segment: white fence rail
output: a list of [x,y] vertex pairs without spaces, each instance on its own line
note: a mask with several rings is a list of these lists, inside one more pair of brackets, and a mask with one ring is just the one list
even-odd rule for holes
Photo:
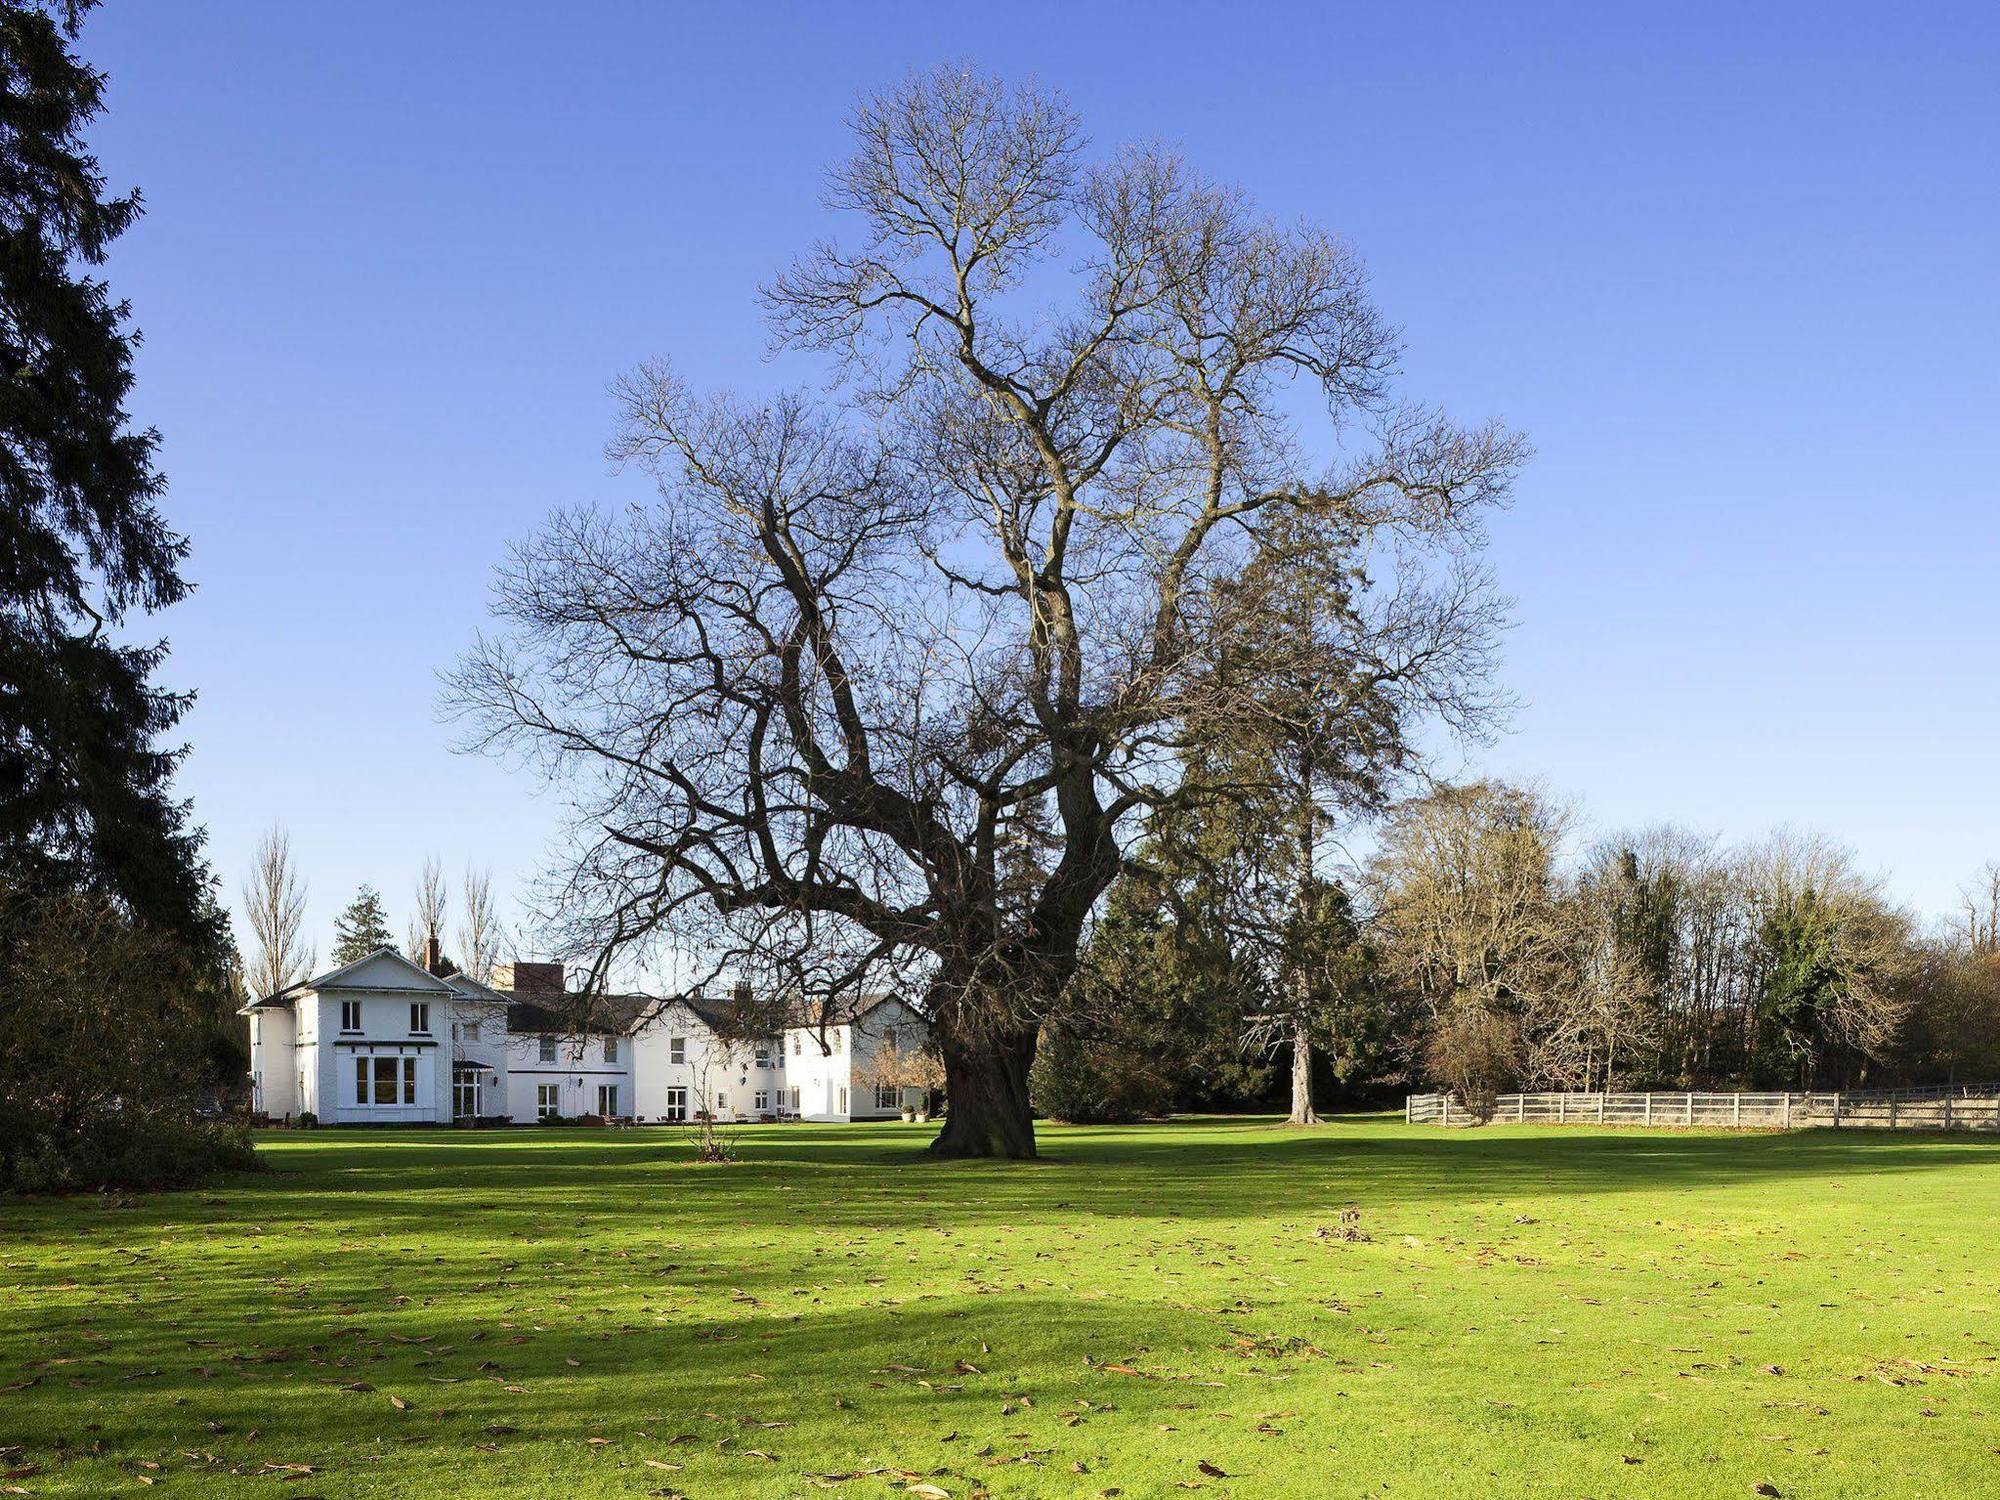
[[1407,1123],[1465,1126],[1487,1123],[1539,1123],[1580,1125],[1780,1129],[1807,1127],[2000,1131],[2000,1083],[1949,1087],[1839,1092],[1731,1092],[1663,1091],[1603,1093],[1563,1092],[1500,1095],[1483,1115],[1452,1094],[1409,1095],[1405,1109]]

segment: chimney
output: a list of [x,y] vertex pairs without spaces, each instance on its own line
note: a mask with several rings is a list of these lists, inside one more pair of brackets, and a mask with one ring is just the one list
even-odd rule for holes
[[521,995],[563,995],[565,988],[564,966],[558,962],[515,962],[496,965],[493,972],[492,988]]
[[437,935],[433,933],[425,939],[423,952],[422,965],[427,972],[436,975],[440,975],[443,967],[441,944]]
[[753,989],[750,983],[744,980],[736,980],[732,987],[731,996],[732,1003],[740,1007],[746,1007],[751,1003],[753,996]]

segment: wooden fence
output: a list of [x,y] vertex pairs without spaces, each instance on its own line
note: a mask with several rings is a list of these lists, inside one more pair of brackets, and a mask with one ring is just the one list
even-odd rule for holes
[[1456,1126],[1489,1123],[1538,1123],[1578,1125],[1779,1129],[1806,1127],[2000,1131],[2000,1083],[1949,1087],[1867,1091],[1782,1093],[1670,1091],[1603,1093],[1566,1092],[1500,1095],[1483,1115],[1450,1094],[1413,1095],[1406,1099],[1406,1122]]

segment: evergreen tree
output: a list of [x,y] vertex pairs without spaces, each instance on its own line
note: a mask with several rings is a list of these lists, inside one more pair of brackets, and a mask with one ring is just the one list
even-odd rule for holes
[[383,947],[395,947],[379,894],[369,885],[363,884],[349,905],[336,919],[332,961],[336,968],[352,963]]
[[182,750],[160,745],[190,701],[152,681],[166,647],[125,638],[119,629],[131,615],[170,606],[189,591],[180,570],[187,545],[155,508],[165,483],[155,466],[156,432],[133,429],[126,411],[136,340],[126,306],[89,272],[140,212],[139,195],[111,196],[81,133],[102,109],[104,77],[72,54],[78,19],[89,0],[58,5],[0,0],[0,875],[31,891],[92,888],[118,900],[137,917],[216,954],[223,937],[197,830],[170,786]]

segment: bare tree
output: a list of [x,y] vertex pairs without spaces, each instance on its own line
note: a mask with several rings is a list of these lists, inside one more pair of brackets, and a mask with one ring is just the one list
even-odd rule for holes
[[482,983],[489,982],[504,936],[493,901],[490,871],[475,871],[468,866],[462,881],[462,916],[457,929],[457,944],[463,972]]
[[[827,398],[701,399],[659,364],[627,379],[615,456],[655,476],[662,500],[621,517],[568,513],[516,552],[495,593],[503,630],[461,663],[453,694],[480,747],[525,751],[571,795],[575,848],[552,907],[597,988],[621,954],[671,937],[831,1017],[871,988],[914,992],[933,1022],[949,1084],[939,1154],[1032,1155],[1027,1079],[1040,1023],[1074,971],[1080,937],[1146,812],[1208,794],[1181,753],[1193,725],[1227,716],[1244,683],[1207,669],[1257,601],[1218,586],[1241,570],[1263,523],[1287,513],[1316,519],[1312,545],[1384,580],[1382,593],[1418,612],[1488,609],[1485,581],[1470,559],[1523,454],[1518,440],[1391,399],[1397,349],[1353,253],[1330,233],[1274,223],[1161,148],[1129,148],[1092,163],[1064,99],[944,69],[859,104],[855,155],[831,174],[829,200],[860,232],[849,248],[822,243],[771,285],[766,296],[780,346],[832,357],[838,378]],[[1039,857],[1002,880],[1001,853],[1040,828]]]
[[441,952],[448,909],[448,894],[439,859],[432,855],[426,857],[415,886],[414,905],[408,928],[408,955],[413,963],[428,965],[433,942]]
[[307,891],[293,864],[287,833],[274,824],[259,841],[250,873],[241,887],[241,899],[253,941],[243,977],[255,999],[270,995],[311,974],[316,953],[303,936]]

